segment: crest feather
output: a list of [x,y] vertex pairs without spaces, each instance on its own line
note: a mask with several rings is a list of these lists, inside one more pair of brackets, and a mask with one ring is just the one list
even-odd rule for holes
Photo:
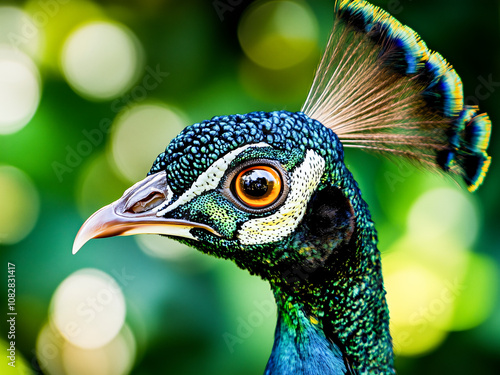
[[345,147],[355,147],[391,155],[402,156],[434,169],[448,171],[463,178],[471,192],[482,183],[491,161],[486,151],[491,131],[491,122],[486,114],[480,114],[477,107],[464,106],[463,92],[461,79],[451,65],[438,53],[431,51],[412,29],[402,24],[383,10],[362,0],[338,0],[335,5],[335,17],[333,30],[318,68],[310,91],[302,110],[308,116],[319,121],[336,133]]

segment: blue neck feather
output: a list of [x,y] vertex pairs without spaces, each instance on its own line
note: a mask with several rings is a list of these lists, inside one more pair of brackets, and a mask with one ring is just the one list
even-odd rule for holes
[[343,375],[349,373],[344,362],[343,354],[337,346],[325,337],[325,335],[318,322],[313,319],[306,317],[301,308],[294,307],[290,306],[285,312],[279,306],[277,327],[275,333],[275,339],[271,355],[265,370],[265,375],[294,375],[299,374],[314,375],[318,374],[333,375]]

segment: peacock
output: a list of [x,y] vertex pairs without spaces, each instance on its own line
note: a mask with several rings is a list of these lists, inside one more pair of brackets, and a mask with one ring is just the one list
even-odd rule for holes
[[277,321],[274,344],[264,374],[394,374],[394,360],[376,229],[357,183],[344,162],[344,147],[359,148],[393,158],[400,157],[420,166],[463,180],[469,191],[474,192],[483,182],[491,161],[487,151],[491,128],[490,118],[477,107],[464,104],[461,79],[453,68],[439,53],[431,51],[416,33],[380,8],[362,0],[337,0],[334,5],[334,26],[305,103],[300,112],[276,111],[218,116],[186,127],[155,160],[146,178],[129,188],[120,199],[94,213],[83,225],[74,240],[74,254],[90,239],[144,233],[164,235],[193,247],[204,253],[229,260],[269,282],[277,304]]

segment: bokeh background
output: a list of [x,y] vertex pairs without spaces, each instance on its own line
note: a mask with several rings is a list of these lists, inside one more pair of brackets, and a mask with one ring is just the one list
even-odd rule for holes
[[[0,373],[35,374],[262,374],[272,346],[276,311],[268,285],[227,261],[214,259],[155,235],[90,241],[76,256],[71,255],[72,242],[81,224],[93,211],[118,198],[127,187],[145,176],[155,157],[184,126],[217,115],[276,109],[299,110],[306,96],[317,63],[331,28],[333,0],[244,1],[240,0],[155,0],[111,1],[59,0],[1,1],[0,8],[0,266],[4,314],[0,345],[7,350],[7,279],[9,262],[16,265],[16,369],[9,367],[4,354],[0,363]],[[500,145],[494,129],[490,150],[494,162],[483,187],[474,195],[452,180],[405,165],[397,165],[362,152],[346,150],[346,162],[359,182],[378,226],[399,374],[498,374],[500,363],[500,261],[499,198],[500,168],[496,158]],[[419,32],[430,48],[440,51],[455,67],[463,79],[467,104],[479,104],[500,125],[499,0],[379,0],[373,1]]]

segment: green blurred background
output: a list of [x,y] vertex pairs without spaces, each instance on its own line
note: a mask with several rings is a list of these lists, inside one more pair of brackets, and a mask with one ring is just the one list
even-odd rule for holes
[[[8,262],[15,264],[16,286],[16,369],[10,368],[4,356],[0,364],[0,373],[44,374],[262,374],[274,340],[275,306],[268,285],[228,262],[210,258],[158,236],[123,237],[89,242],[76,256],[71,255],[72,242],[81,224],[93,211],[118,198],[125,189],[145,176],[155,157],[184,126],[218,115],[264,110],[300,110],[331,27],[333,1],[153,0],[115,1],[45,0],[1,2],[0,15],[0,255],[6,315]],[[499,196],[500,168],[495,160],[499,145],[495,129],[489,151],[494,161],[484,185],[473,195],[451,180],[405,165],[397,165],[362,152],[346,150],[346,162],[361,186],[378,228],[399,374],[498,374],[500,363],[500,330],[499,267],[500,263]],[[467,104],[478,104],[491,115],[494,127],[500,122],[499,0],[388,0],[374,2],[420,33],[430,48],[437,50],[451,62],[462,77]],[[0,343],[8,349],[5,317]]]

